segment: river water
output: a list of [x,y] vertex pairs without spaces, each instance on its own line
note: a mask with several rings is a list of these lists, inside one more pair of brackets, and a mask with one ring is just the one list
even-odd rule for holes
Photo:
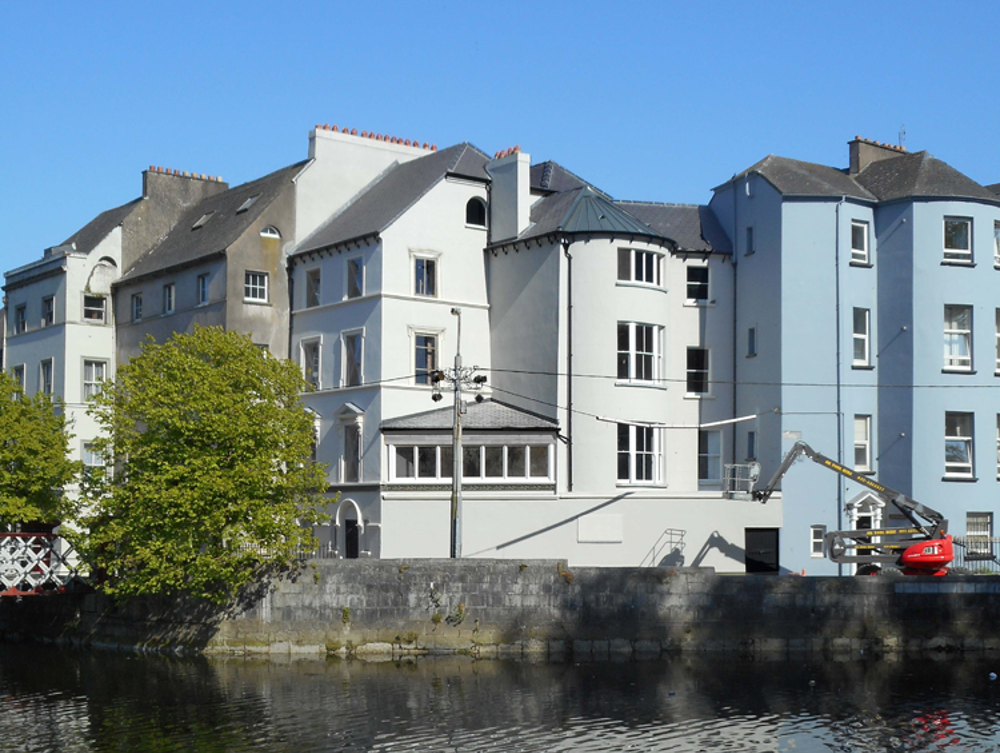
[[704,657],[632,661],[537,663],[518,661],[474,661],[466,657],[440,657],[401,662],[173,658],[0,645],[0,751],[446,751],[466,753],[481,751],[797,751],[1000,751],[1000,680],[990,680],[990,672],[1000,673],[1000,657],[958,658],[948,655],[890,660],[808,658],[770,661]]

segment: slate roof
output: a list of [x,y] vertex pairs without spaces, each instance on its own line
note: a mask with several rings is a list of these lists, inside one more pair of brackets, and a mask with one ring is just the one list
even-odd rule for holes
[[[842,170],[822,165],[770,155],[736,176],[736,180],[752,173],[758,173],[770,183],[783,195],[802,196],[828,196],[832,197],[847,196],[873,201],[876,197]],[[728,181],[717,189],[727,185]]]
[[139,198],[119,207],[103,212],[63,242],[60,246],[75,244],[75,252],[87,254],[128,217],[137,207],[143,199]]
[[486,181],[489,177],[484,168],[489,159],[484,153],[467,143],[462,143],[390,168],[361,194],[300,243],[297,254],[315,250],[383,231],[439,181],[449,174]]
[[[535,430],[554,431],[558,430],[558,423],[529,412],[488,398],[481,403],[477,403],[473,400],[467,403],[467,410],[462,419],[463,430]],[[400,417],[383,421],[381,426],[382,430],[406,430],[415,431],[438,430],[451,430],[453,426],[453,407],[447,407]]]
[[605,195],[607,194],[557,163],[552,161],[547,161],[531,166],[530,171],[530,186],[533,191],[563,192],[588,186]]
[[955,169],[924,151],[876,161],[870,164],[855,177],[856,181],[874,194],[881,201],[888,201],[905,197],[948,197],[982,199],[995,203],[999,199],[996,193],[974,181]]
[[[241,237],[266,208],[278,197],[282,190],[292,185],[292,180],[307,162],[303,161],[281,169],[261,178],[235,187],[205,199],[187,211],[179,220],[163,241],[138,260],[119,282],[123,282],[195,261],[224,251]],[[258,199],[245,211],[236,213],[243,203],[255,195]],[[199,228],[193,229],[195,223],[208,212],[213,212],[211,218]]]
[[657,232],[673,240],[677,245],[678,251],[732,253],[732,249],[730,241],[712,210],[705,205],[668,204],[649,202],[616,201],[615,204]]
[[[630,214],[608,198],[589,186],[551,195],[536,202],[531,209],[531,224],[518,236],[518,240],[541,237],[557,232],[569,235],[604,235],[629,236],[663,242],[671,242],[668,238]],[[511,241],[507,240],[495,245],[503,245]]]

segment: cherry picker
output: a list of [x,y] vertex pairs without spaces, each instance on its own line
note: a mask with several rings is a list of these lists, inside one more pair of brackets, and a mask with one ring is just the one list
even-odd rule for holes
[[882,500],[896,507],[910,522],[911,526],[861,529],[827,532],[824,542],[824,553],[831,561],[840,564],[856,564],[858,575],[879,575],[885,566],[898,568],[906,575],[946,575],[949,571],[948,565],[954,558],[954,543],[951,535],[947,533],[948,521],[938,512],[889,487],[840,464],[816,451],[803,441],[798,441],[786,455],[781,464],[765,488],[753,491],[753,498],[765,504],[774,492],[777,485],[798,457],[803,455],[812,461],[865,487]]

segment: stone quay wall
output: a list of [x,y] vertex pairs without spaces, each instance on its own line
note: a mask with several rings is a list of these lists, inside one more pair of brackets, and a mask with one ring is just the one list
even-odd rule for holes
[[1000,577],[802,577],[755,575],[717,575],[710,569],[624,568],[570,568],[562,561],[466,560],[337,560],[307,562],[297,574],[265,585],[239,603],[223,610],[197,601],[142,598],[119,604],[100,594],[74,594],[0,599],[0,640],[35,640],[147,650],[168,650],[234,654],[396,656],[409,654],[461,652],[481,657],[534,656],[588,658],[625,655],[648,656],[689,651],[721,651],[750,655],[775,652],[880,652],[940,650],[981,651],[1000,649]]

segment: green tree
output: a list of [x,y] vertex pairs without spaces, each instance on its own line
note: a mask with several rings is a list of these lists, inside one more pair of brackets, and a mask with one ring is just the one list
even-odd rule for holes
[[0,372],[0,527],[7,529],[15,524],[32,523],[59,523],[70,514],[71,508],[63,489],[76,479],[82,464],[68,459],[69,435],[65,417],[49,395],[39,392],[32,397],[24,396],[19,384],[6,373]]
[[270,357],[246,337],[220,329],[196,327],[192,334],[177,334],[165,343],[146,342],[140,355],[118,370],[115,382],[107,384],[90,409],[107,436],[96,444],[114,470],[88,481],[89,515],[84,519],[90,531],[79,543],[88,561],[106,575],[101,586],[106,592],[124,596],[144,594],[186,594],[223,603],[268,568],[289,566],[300,548],[316,546],[309,526],[326,518],[318,511],[324,504],[325,468],[311,460],[315,426],[297,397],[307,386],[293,363]]

